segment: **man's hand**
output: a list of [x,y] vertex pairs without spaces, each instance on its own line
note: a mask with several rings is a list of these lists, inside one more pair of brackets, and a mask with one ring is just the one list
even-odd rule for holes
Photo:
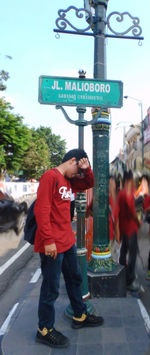
[[79,160],[78,165],[79,168],[85,170],[89,167],[89,162],[87,158],[83,158]]
[[57,255],[57,249],[55,243],[48,245],[45,246],[45,254],[46,256],[50,256],[55,259],[56,259]]

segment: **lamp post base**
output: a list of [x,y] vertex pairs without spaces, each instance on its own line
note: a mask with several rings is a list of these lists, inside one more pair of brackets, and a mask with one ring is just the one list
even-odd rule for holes
[[111,272],[115,269],[117,265],[113,260],[111,256],[111,254],[109,254],[110,256],[106,258],[102,257],[98,258],[96,257],[94,258],[93,256],[89,262],[88,266],[88,270],[92,272],[97,273]]
[[88,272],[88,277],[89,291],[91,295],[91,297],[126,297],[126,276],[125,267],[119,264],[114,268],[114,270],[110,272],[102,272],[96,273],[89,271]]

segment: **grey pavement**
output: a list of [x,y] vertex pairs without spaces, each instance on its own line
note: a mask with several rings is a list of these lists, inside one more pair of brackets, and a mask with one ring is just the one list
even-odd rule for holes
[[[63,332],[70,340],[70,346],[66,349],[52,349],[45,345],[35,343],[35,336],[37,328],[37,312],[39,292],[40,292],[41,279],[35,284],[31,284],[27,293],[19,302],[19,304],[11,320],[9,327],[2,340],[2,355],[34,355],[43,354],[51,355],[60,353],[64,355],[67,354],[86,355],[90,354],[99,355],[126,355],[130,354],[137,355],[150,355],[150,337],[146,331],[145,324],[139,306],[138,299],[134,297],[118,298],[94,298],[89,301],[95,310],[96,314],[104,316],[104,325],[96,328],[88,328],[77,330],[71,329],[71,321],[63,314],[69,304],[65,288],[63,279],[61,279],[60,292],[59,298],[56,302],[56,321],[55,325],[58,330]],[[148,235],[148,225],[143,225],[139,234],[139,248],[141,261],[138,257],[140,268],[144,270],[140,277],[144,279],[147,266],[147,259],[150,246],[150,239]],[[28,257],[32,257],[33,248],[29,247]],[[25,244],[22,238],[19,244],[17,250]],[[12,257],[14,251],[10,250],[9,257]],[[1,265],[5,262],[1,256]],[[20,259],[25,260],[24,257]],[[15,267],[17,267],[15,262]]]
[[30,288],[28,294],[25,299],[21,300],[17,309],[12,319],[8,330],[5,334],[2,341],[2,354],[5,355],[55,355],[59,354],[82,355],[86,354],[103,355],[146,355],[150,354],[150,337],[147,332],[145,326],[140,310],[137,298],[133,297],[117,298],[94,298],[90,300],[95,310],[95,313],[104,317],[104,325],[96,328],[87,328],[76,330],[71,328],[71,320],[64,315],[64,311],[69,304],[63,279],[61,277],[60,294],[56,302],[56,321],[55,325],[56,329],[63,332],[70,340],[70,346],[66,349],[52,349],[45,345],[41,344],[35,342],[35,336],[37,328],[37,314],[38,300],[41,282],[41,277],[35,285]]

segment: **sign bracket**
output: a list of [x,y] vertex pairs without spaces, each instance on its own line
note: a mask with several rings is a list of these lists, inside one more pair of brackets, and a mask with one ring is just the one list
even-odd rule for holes
[[[91,121],[82,120],[82,121],[78,119],[79,120],[72,120],[68,115],[66,111],[63,106],[59,105],[56,105],[55,108],[57,109],[61,109],[61,110],[64,115],[66,119],[69,123],[74,124],[78,126],[82,126],[93,125],[98,122],[97,121],[97,120],[104,109],[104,107],[99,109],[98,114],[95,115],[94,119],[90,120]],[[77,112],[80,113],[80,110],[83,108],[81,107],[77,107]]]

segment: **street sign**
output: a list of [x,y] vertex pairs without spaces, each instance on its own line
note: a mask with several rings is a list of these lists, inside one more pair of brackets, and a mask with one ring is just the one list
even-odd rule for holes
[[57,104],[65,106],[76,106],[107,107],[121,107],[123,104],[123,84],[121,81],[105,80],[101,81],[97,79],[88,79],[68,77],[40,76],[39,81],[39,102],[42,104],[54,105]]

